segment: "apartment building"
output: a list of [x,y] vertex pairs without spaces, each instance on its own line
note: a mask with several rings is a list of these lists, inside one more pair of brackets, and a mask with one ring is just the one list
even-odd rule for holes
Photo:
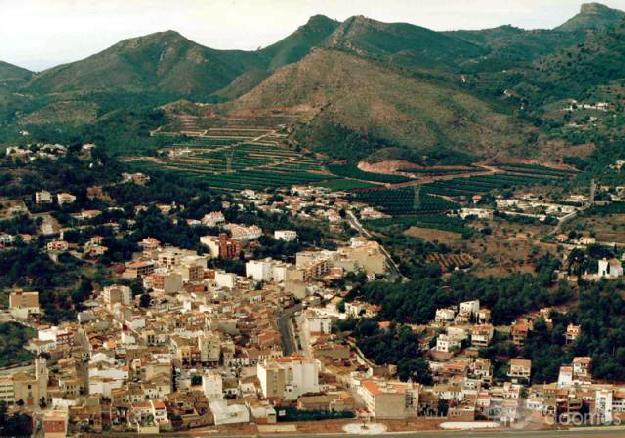
[[300,396],[306,394],[314,394],[319,393],[319,376],[320,366],[318,361],[313,359],[308,359],[301,356],[294,355],[289,357],[277,358],[273,360],[266,360],[257,364],[257,376],[259,380],[263,397],[269,399],[274,399],[295,400]]
[[419,396],[419,387],[413,384],[393,381],[363,380],[358,388],[358,392],[366,404],[368,409],[376,419],[403,419],[417,416],[417,411]]

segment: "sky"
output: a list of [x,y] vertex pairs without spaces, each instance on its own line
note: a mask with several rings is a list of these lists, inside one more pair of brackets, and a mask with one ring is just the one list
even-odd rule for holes
[[[120,40],[171,29],[198,43],[218,49],[253,49],[270,44],[287,36],[315,14],[323,14],[341,21],[353,15],[363,15],[383,22],[407,22],[436,30],[479,29],[508,24],[528,29],[556,27],[577,13],[584,0],[0,0],[0,60],[38,71],[60,64],[78,60],[109,47]],[[602,0],[607,6],[625,10],[625,0]]]

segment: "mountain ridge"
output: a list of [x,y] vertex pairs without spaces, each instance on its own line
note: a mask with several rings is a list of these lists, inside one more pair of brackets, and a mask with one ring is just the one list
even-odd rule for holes
[[593,2],[591,3],[586,3],[582,5],[578,14],[571,18],[561,25],[553,29],[557,31],[569,32],[595,30],[603,30],[618,23],[625,18],[625,12],[617,9],[614,9],[600,3]]

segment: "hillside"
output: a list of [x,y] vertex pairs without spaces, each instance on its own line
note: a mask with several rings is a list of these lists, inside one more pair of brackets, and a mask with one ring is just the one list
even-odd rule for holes
[[55,92],[112,89],[140,90],[154,88],[164,92],[173,92],[185,95],[205,95],[226,85],[245,71],[262,65],[256,53],[241,51],[223,51],[207,48],[185,38],[172,30],[120,42],[105,50],[80,61],[59,66],[45,71],[36,77],[29,85],[30,90],[46,93]]
[[355,16],[349,18],[342,23],[331,36],[327,44],[331,48],[349,51],[358,55],[370,57],[383,60],[399,66],[429,68],[452,67],[458,64],[461,60],[476,57],[485,53],[484,49],[474,43],[414,25],[405,23],[384,23],[361,16]]
[[[357,136],[357,140],[375,139],[374,148],[393,146],[428,154],[435,149],[443,149],[482,156],[486,156],[519,147],[522,143],[519,127],[507,117],[497,113],[486,103],[458,89],[438,83],[411,78],[369,60],[336,50],[316,49],[299,62],[280,69],[249,92],[233,102],[210,107],[207,112],[220,116],[230,115],[235,117],[264,114],[286,114],[298,116],[305,124],[300,126],[307,144],[335,156],[341,156],[341,149],[325,142],[329,130],[343,130],[346,138],[350,132]],[[363,150],[355,150],[354,154],[372,153],[363,145]]]
[[610,8],[604,5],[597,3],[588,3],[582,5],[580,12],[563,24],[553,30],[564,32],[572,32],[592,30],[604,30],[616,24],[625,18],[625,12],[615,9]]
[[122,41],[103,51],[82,60],[49,69],[36,76],[27,87],[29,91],[41,93],[80,92],[99,90],[118,90],[139,91],[150,90],[197,98],[205,97],[227,86],[240,76],[245,75],[238,82],[242,84],[251,82],[254,86],[263,75],[258,73],[298,61],[309,52],[310,48],[321,43],[334,31],[338,23],[324,16],[315,16],[290,36],[261,50],[253,51],[212,49],[194,42],[173,31],[162,32]]
[[32,78],[33,73],[26,69],[1,61],[0,62],[0,88],[15,88],[21,85]]
[[315,15],[304,25],[300,27],[292,34],[286,38],[275,43],[260,50],[261,55],[268,60],[268,69],[272,70],[294,62],[296,62],[308,54],[312,47],[321,46],[326,40],[336,29],[340,23],[325,16],[321,15]]
[[507,25],[491,29],[471,31],[454,31],[444,33],[457,38],[462,39],[483,47],[487,53],[479,58],[469,60],[462,65],[463,71],[472,72],[503,70],[525,65],[540,57],[553,53],[558,50],[576,45],[585,40],[585,34],[581,32],[564,32],[548,30],[526,30]]
[[517,87],[524,96],[530,97],[539,102],[546,102],[566,98],[582,98],[585,93],[594,87],[604,85],[616,80],[625,79],[625,21],[621,21],[616,27],[590,35],[585,42],[573,47],[543,58],[537,61],[533,70],[528,72],[525,76],[525,80]]

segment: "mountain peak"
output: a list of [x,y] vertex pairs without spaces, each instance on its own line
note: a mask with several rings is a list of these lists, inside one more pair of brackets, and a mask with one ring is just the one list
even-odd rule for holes
[[594,2],[590,3],[586,3],[582,4],[580,11],[580,13],[595,13],[605,11],[609,11],[612,9],[607,6],[600,3]]
[[272,70],[297,61],[309,53],[312,48],[318,46],[322,45],[325,41],[335,30],[339,26],[338,22],[324,15],[314,15],[309,18],[306,24],[302,25],[293,33],[287,37],[261,50],[262,55],[269,59],[269,69]]
[[625,12],[617,9],[613,9],[600,3],[592,2],[594,3],[586,3],[582,5],[579,13],[560,26],[554,29],[558,31],[571,32],[594,30],[603,30],[617,23],[625,18]]
[[329,23],[336,23],[336,21],[322,14],[318,14],[311,16],[307,22],[304,26],[317,25],[323,25]]
[[187,40],[185,37],[176,31],[172,30],[165,30],[167,31],[158,32],[146,35],[137,38],[131,39],[138,41],[182,41]]

